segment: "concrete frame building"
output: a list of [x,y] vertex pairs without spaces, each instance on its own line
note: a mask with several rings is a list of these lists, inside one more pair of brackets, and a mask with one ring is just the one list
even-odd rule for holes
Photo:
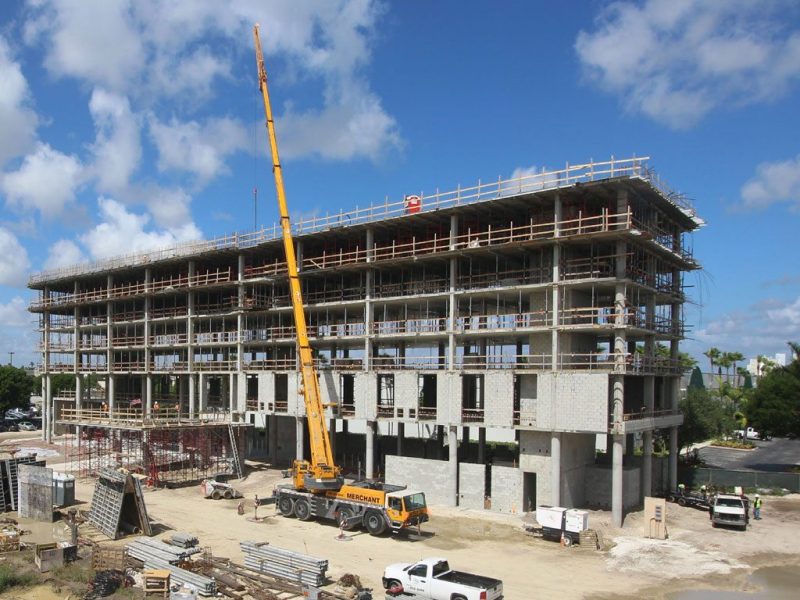
[[[293,224],[312,344],[319,360],[322,390],[338,447],[356,422],[364,433],[363,463],[369,478],[385,463],[385,479],[401,479],[429,492],[430,501],[481,506],[489,488],[496,510],[523,510],[536,504],[611,506],[614,522],[621,524],[624,509],[638,504],[653,488],[653,435],[667,431],[670,455],[664,485],[677,484],[679,342],[683,336],[683,273],[698,268],[685,237],[703,223],[685,198],[667,189],[641,158],[569,166],[562,169],[320,217]],[[57,423],[79,425],[81,414],[68,412],[105,401],[109,413],[132,409],[139,398],[143,417],[153,414],[154,402],[175,404],[181,416],[192,420],[213,408],[256,425],[249,449],[279,463],[303,455],[304,409],[296,367],[295,338],[280,230],[270,229],[38,274],[28,284],[39,293],[29,309],[41,315],[46,438]],[[514,431],[518,446],[517,464],[488,466],[486,430]],[[428,457],[412,440],[411,432],[432,432],[445,461]],[[50,390],[53,374],[74,373],[75,392],[57,401]],[[85,381],[91,373],[106,383],[103,398],[90,399]],[[598,434],[609,439],[610,464],[598,464],[595,448]],[[376,437],[391,429],[392,457],[376,454]],[[631,468],[634,433],[644,444],[636,469]],[[459,440],[477,451],[470,462],[460,462]]]

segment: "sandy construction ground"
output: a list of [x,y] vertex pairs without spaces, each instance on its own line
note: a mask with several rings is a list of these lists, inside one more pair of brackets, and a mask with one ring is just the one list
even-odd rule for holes
[[[147,491],[145,497],[149,513],[162,527],[194,533],[216,555],[243,562],[239,541],[254,540],[328,559],[332,581],[345,573],[357,573],[365,584],[380,592],[383,567],[393,562],[409,562],[428,556],[446,556],[453,567],[503,579],[506,600],[523,600],[534,597],[553,598],[617,597],[645,590],[648,597],[657,597],[669,591],[706,587],[740,589],[746,576],[753,567],[780,564],[800,564],[800,495],[765,499],[762,521],[753,521],[747,532],[711,528],[707,512],[668,504],[669,541],[657,541],[644,538],[642,512],[629,514],[622,529],[611,529],[609,512],[591,512],[590,526],[599,530],[611,547],[606,553],[566,547],[524,534],[522,517],[433,506],[431,522],[423,526],[423,535],[373,537],[361,532],[348,532],[349,542],[337,541],[338,529],[332,525],[287,519],[277,514],[272,506],[259,508],[260,523],[252,522],[254,493],[267,497],[275,484],[284,482],[276,470],[254,470],[235,486],[245,495],[247,509],[244,516],[237,515],[237,500],[208,500],[201,497],[198,486]],[[88,479],[77,485],[78,498],[90,500],[94,483]]]

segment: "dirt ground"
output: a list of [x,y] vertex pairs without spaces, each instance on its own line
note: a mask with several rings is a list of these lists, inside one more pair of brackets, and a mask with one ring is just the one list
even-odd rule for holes
[[[252,463],[244,480],[231,482],[245,495],[246,515],[237,515],[238,500],[207,500],[200,495],[199,486],[145,491],[145,498],[150,518],[156,521],[159,536],[172,529],[196,534],[202,546],[211,548],[215,555],[243,562],[239,541],[253,540],[329,559],[329,577],[334,581],[346,573],[354,573],[381,598],[381,577],[384,566],[394,562],[410,562],[429,556],[447,557],[453,567],[503,579],[506,600],[524,600],[535,597],[592,598],[648,597],[657,599],[683,589],[747,589],[746,576],[755,568],[773,565],[800,565],[800,495],[764,498],[762,521],[753,521],[746,532],[712,528],[706,511],[669,504],[667,512],[668,541],[645,539],[642,512],[627,514],[623,529],[611,528],[609,512],[591,511],[590,527],[598,530],[611,549],[600,553],[576,547],[570,548],[524,534],[522,516],[431,506],[431,522],[424,525],[422,535],[374,537],[359,531],[346,533],[349,541],[337,541],[338,529],[333,525],[287,519],[277,514],[273,506],[260,507],[258,513],[263,522],[253,522],[253,496],[269,497],[275,484],[285,482],[277,471]],[[75,493],[87,511],[94,487],[93,480],[78,480]],[[22,526],[34,529],[34,537],[45,538],[60,525],[31,526],[23,521]],[[52,456],[47,462],[57,466],[61,458]]]
[[[471,571],[503,579],[506,600],[523,600],[534,597],[587,598],[615,597],[645,589],[649,598],[680,589],[713,588],[738,588],[751,568],[768,565],[800,564],[800,495],[765,499],[762,521],[753,521],[747,532],[711,528],[707,512],[668,504],[668,541],[645,539],[642,512],[628,514],[623,529],[610,528],[610,512],[591,512],[589,524],[614,546],[607,552],[594,552],[578,548],[568,548],[524,534],[522,517],[434,506],[430,523],[423,525],[423,536],[372,537],[363,532],[347,532],[348,542],[337,541],[338,529],[332,525],[287,519],[277,514],[273,506],[259,507],[260,524],[253,522],[253,496],[267,497],[275,484],[285,482],[275,470],[254,470],[235,486],[244,494],[247,506],[244,517],[237,514],[237,500],[205,500],[197,487],[147,491],[145,497],[149,513],[162,527],[194,533],[216,555],[243,562],[239,542],[243,540],[267,541],[273,545],[326,558],[330,561],[329,575],[333,581],[345,573],[357,573],[365,584],[380,592],[383,567],[393,562],[411,562],[427,556],[445,556],[456,569]],[[91,499],[93,481],[79,481],[76,491],[79,498]]]

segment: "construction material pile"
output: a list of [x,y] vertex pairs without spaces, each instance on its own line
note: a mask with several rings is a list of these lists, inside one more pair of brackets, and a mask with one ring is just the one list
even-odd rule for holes
[[272,576],[312,586],[320,586],[325,584],[327,579],[326,574],[328,566],[328,561],[323,559],[271,546],[265,542],[261,543],[250,541],[244,541],[239,544],[245,556],[245,566],[252,570]]
[[128,556],[136,559],[142,562],[146,562],[150,559],[157,559],[170,564],[178,564],[189,559],[189,557],[200,552],[200,549],[196,547],[181,547],[165,543],[161,541],[149,538],[142,537],[135,540],[126,545]]

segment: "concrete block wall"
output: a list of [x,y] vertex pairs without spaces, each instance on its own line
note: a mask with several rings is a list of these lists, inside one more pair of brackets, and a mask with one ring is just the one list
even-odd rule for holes
[[287,394],[288,414],[294,416],[306,416],[304,396],[298,393],[302,386],[302,377],[299,373],[293,372],[288,374],[287,381]]
[[[524,511],[523,502],[523,473],[519,468],[494,465],[491,469],[492,486],[491,503],[491,510],[499,512],[513,514],[518,514]],[[541,478],[537,476],[537,484]]]
[[608,430],[608,375],[601,373],[583,373],[557,372],[540,374],[538,378],[538,400],[536,404],[537,426],[542,429],[604,433]]
[[[520,472],[536,473],[536,504],[553,504],[552,495],[552,479],[551,432],[529,431],[521,430],[519,445],[520,451],[519,462]],[[493,478],[492,483],[492,506],[494,510],[495,482]]]
[[458,505],[464,508],[475,509],[484,509],[484,494],[486,487],[486,467],[484,464],[468,463],[459,463],[459,468]]
[[[586,468],[585,493],[585,504],[590,507],[611,510],[611,467],[604,465],[593,465]],[[623,467],[623,509],[627,510],[640,505],[641,476],[640,467]]]
[[275,398],[274,389],[274,374],[271,372],[261,372],[257,374],[258,380],[258,398],[260,407],[263,406],[266,412],[270,414],[274,414],[274,402]]
[[436,423],[441,425],[460,424],[461,420],[462,392],[462,385],[460,373],[445,373],[436,373],[437,379],[437,414]]
[[323,410],[327,418],[333,418],[338,408],[330,406],[331,403],[338,403],[340,400],[340,372],[331,370],[323,370],[319,372],[319,385],[321,398],[323,405],[329,405]]
[[409,409],[417,409],[418,403],[418,374],[415,372],[399,372],[395,374],[395,399],[396,413],[398,418],[409,419]]
[[385,481],[389,484],[404,485],[414,489],[424,491],[428,505],[453,505],[453,499],[450,495],[451,491],[451,485],[449,481],[449,466],[448,461],[415,458],[387,455],[385,466]]
[[594,465],[595,449],[595,434],[573,434],[563,433],[561,439],[561,506],[572,507],[585,505],[585,497],[586,468]]
[[355,374],[354,381],[354,394],[355,414],[356,418],[366,419],[372,421],[376,420],[377,410],[377,374],[373,372],[361,372]]
[[534,374],[518,374],[520,389],[520,427],[537,427],[537,422],[538,383],[538,375]]
[[233,380],[235,387],[236,402],[237,404],[236,410],[240,412],[245,412],[247,404],[247,374],[243,372],[239,372]]
[[487,372],[484,378],[485,387],[484,394],[484,403],[485,407],[484,422],[487,426],[500,426],[509,427],[513,426],[514,377],[512,372]]

